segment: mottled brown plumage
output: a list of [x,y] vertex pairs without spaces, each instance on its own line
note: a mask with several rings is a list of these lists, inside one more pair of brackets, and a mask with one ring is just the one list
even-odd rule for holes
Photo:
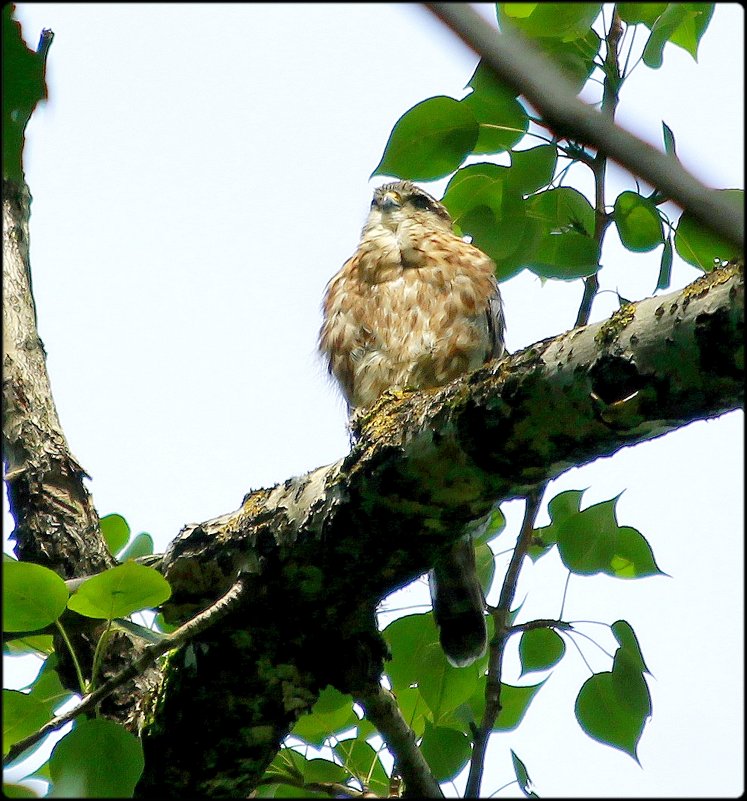
[[[318,345],[351,410],[372,405],[385,390],[392,388],[424,388],[440,386],[504,353],[504,319],[492,260],[485,254],[453,233],[451,219],[445,207],[413,183],[401,180],[377,188],[358,249],[329,282],[323,304],[324,319]],[[430,578],[435,614],[445,652],[454,665],[468,664],[485,651],[485,630],[482,595],[475,571],[471,542],[461,540],[435,568]]]

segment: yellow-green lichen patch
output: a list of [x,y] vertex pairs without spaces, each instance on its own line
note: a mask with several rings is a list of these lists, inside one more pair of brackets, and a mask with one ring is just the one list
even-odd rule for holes
[[743,263],[742,260],[728,263],[705,274],[694,281],[683,290],[684,307],[692,300],[703,296],[712,288],[728,281],[734,276],[743,272]]
[[636,307],[636,303],[628,303],[623,305],[605,322],[601,326],[594,339],[597,344],[603,347],[608,346],[618,338],[620,334],[634,319]]

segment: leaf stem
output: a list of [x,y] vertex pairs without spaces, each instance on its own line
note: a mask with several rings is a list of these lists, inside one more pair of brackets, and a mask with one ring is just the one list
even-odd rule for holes
[[89,692],[95,689],[105,648],[109,640],[111,631],[112,620],[108,619],[106,629],[102,633],[97,643],[94,654],[91,679],[89,687],[87,688]]
[[80,689],[82,695],[85,695],[87,691],[86,683],[78,660],[70,640],[64,628],[58,619],[55,624],[69,651],[76,673]]

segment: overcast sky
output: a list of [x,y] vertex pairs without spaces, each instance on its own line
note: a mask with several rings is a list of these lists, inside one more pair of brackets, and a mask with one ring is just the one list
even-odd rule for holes
[[[72,450],[87,471],[98,512],[124,514],[134,531],[149,531],[161,551],[182,527],[238,508],[245,493],[336,460],[348,451],[344,406],[315,353],[324,284],[355,249],[377,179],[369,180],[395,122],[409,107],[434,94],[460,98],[478,60],[420,7],[400,5],[21,4],[18,13],[33,47],[43,26],[56,32],[48,66],[49,101],[30,122],[25,169],[32,194],[31,252],[35,299],[57,408]],[[631,622],[650,670],[653,713],[639,746],[640,763],[583,735],[573,715],[574,696],[589,673],[573,647],[531,706],[519,730],[493,738],[484,787],[492,791],[513,778],[509,747],[525,762],[540,796],[735,796],[743,787],[743,417],[738,411],[567,472],[549,486],[547,500],[564,489],[585,489],[584,506],[619,495],[618,520],[647,536],[661,569],[671,576],[628,582],[601,577],[571,579],[565,619]],[[738,4],[718,4],[696,64],[685,51],[667,44],[661,71],[639,65],[623,89],[619,121],[660,148],[662,119],[674,130],[679,158],[710,187],[743,187],[743,10]],[[526,271],[502,286],[511,352],[572,327],[582,292],[582,283],[541,282]],[[611,228],[603,256],[602,287],[636,300],[653,294],[661,251],[634,256],[621,249]],[[566,573],[555,555],[523,570],[516,599],[527,598],[521,620],[558,615]],[[516,535],[523,504],[504,504],[510,527],[494,547],[504,551]],[[635,185],[629,175],[612,168],[607,199]],[[609,670],[610,660],[587,640],[580,645],[595,670]],[[506,663],[506,681],[535,684],[544,674],[518,679],[514,642]],[[672,289],[691,282],[698,273],[675,259]],[[592,320],[605,319],[618,303],[610,291],[595,304]],[[615,642],[601,625],[580,626],[611,651]],[[438,197],[446,181],[428,187]],[[5,513],[5,540],[13,523]],[[518,795],[515,784],[500,795]]]

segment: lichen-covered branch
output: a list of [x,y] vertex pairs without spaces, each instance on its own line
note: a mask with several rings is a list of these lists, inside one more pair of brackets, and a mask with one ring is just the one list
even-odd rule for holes
[[[606,322],[568,331],[432,391],[389,394],[356,421],[357,443],[345,459],[271,488],[251,492],[237,511],[183,530],[163,557],[162,570],[175,590],[165,614],[182,621],[226,590],[239,570],[248,572],[248,598],[218,626],[175,655],[147,724],[146,775],[138,792],[148,796],[240,794],[250,792],[298,716],[309,709],[327,683],[347,693],[378,680],[386,650],[375,628],[373,611],[378,599],[426,571],[468,522],[489,511],[494,502],[526,495],[530,488],[576,466],[699,420],[743,406],[743,277],[741,267],[729,266],[707,274],[682,291],[624,306]],[[173,739],[173,731],[190,731],[189,743]]]
[[[87,475],[71,452],[59,421],[46,368],[46,353],[38,335],[35,305],[31,289],[29,246],[30,193],[24,181],[3,180],[3,458],[10,509],[15,521],[14,535],[17,558],[48,566],[66,579],[99,572],[116,564],[100,534],[99,518],[83,479]],[[112,695],[102,708],[105,713],[122,722],[131,724],[139,717],[138,696],[148,683],[146,675],[138,678]],[[125,667],[138,649],[124,634],[117,634],[110,643],[102,675],[107,678]],[[73,634],[77,656],[90,673],[95,639],[90,633]],[[59,673],[68,687],[77,688],[77,679],[64,644],[59,650]]]
[[58,418],[46,368],[46,355],[37,331],[35,309],[30,283],[28,221],[31,200],[26,183],[3,182],[3,457],[11,511],[16,522],[14,537],[19,558],[48,566],[66,578],[102,570],[115,564],[99,533],[99,521],[90,496],[83,482],[85,472],[71,453]]

